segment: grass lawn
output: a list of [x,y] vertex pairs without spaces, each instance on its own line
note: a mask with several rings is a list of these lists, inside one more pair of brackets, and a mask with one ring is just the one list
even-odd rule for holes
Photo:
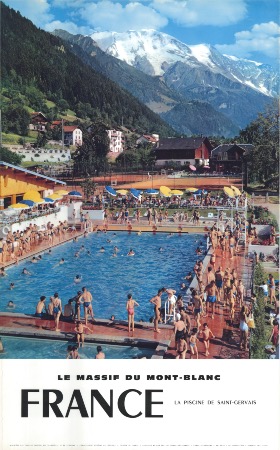
[[54,108],[56,105],[53,101],[47,100],[45,102],[47,107],[50,108]]
[[[29,142],[34,142],[34,137],[30,135],[28,136],[21,136],[16,134],[10,133],[2,133],[2,137],[3,145],[7,144],[12,145],[19,145],[18,141],[20,140],[18,139],[24,139],[26,143]],[[37,138],[37,134],[36,132],[36,136]],[[30,133],[31,135],[31,132]]]

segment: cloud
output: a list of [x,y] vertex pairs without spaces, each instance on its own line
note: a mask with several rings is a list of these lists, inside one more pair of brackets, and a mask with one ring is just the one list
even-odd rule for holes
[[145,28],[159,29],[167,25],[168,20],[152,8],[144,5],[138,2],[133,2],[123,5],[117,1],[117,3],[107,0],[96,2],[85,5],[80,11],[80,14],[83,19],[87,21],[87,23],[97,29],[120,32],[129,30],[137,30]]
[[87,0],[52,0],[52,6],[55,7],[64,9],[66,8],[68,9],[75,8],[75,9],[79,8],[83,5],[89,1]]
[[54,16],[50,12],[50,6],[47,0],[5,0],[5,4],[18,11],[22,14],[21,15],[31,20],[37,26],[41,27],[47,22],[53,20]]
[[76,35],[77,34],[88,35],[93,33],[93,29],[87,26],[79,26],[77,25],[73,22],[68,21],[62,22],[58,20],[56,20],[46,24],[44,28],[46,31],[51,32],[57,29],[62,29],[67,31],[72,34]]
[[235,44],[214,45],[221,53],[247,58],[251,58],[253,53],[256,52],[261,53],[271,58],[279,58],[280,38],[280,26],[274,22],[255,24],[250,31],[247,30],[235,33]]
[[223,26],[233,24],[238,22],[245,17],[247,12],[245,0],[152,0],[151,6],[167,18],[172,20],[179,24],[179,25],[191,27],[191,26],[206,25]]

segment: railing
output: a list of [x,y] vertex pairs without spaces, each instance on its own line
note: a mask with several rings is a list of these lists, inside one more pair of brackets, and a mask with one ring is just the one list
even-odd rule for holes
[[2,211],[2,213],[0,217],[0,226],[9,225],[11,225],[15,223],[20,223],[29,220],[33,220],[39,217],[40,217],[52,214],[57,213],[60,211],[60,207],[56,207],[49,210],[33,212],[34,213],[26,213],[20,217],[18,214],[11,216],[4,216]]
[[[175,309],[175,304],[170,304],[172,303],[168,300],[166,300],[165,303],[165,318],[164,316],[165,325],[169,320],[173,319],[174,324],[176,319],[175,314],[176,314]],[[169,314],[170,308],[171,306],[172,308],[171,314],[170,312]]]

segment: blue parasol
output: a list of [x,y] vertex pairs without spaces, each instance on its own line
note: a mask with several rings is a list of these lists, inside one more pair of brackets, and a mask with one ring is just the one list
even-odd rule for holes
[[117,192],[110,186],[105,186],[105,189],[110,195],[115,197],[116,195],[117,197]]
[[197,191],[193,192],[193,194],[198,195],[205,194],[209,193],[205,190],[198,189]]
[[20,203],[23,204],[28,205],[26,206],[33,207],[36,203],[34,201],[30,200],[21,200]]
[[152,195],[158,195],[159,193],[159,191],[154,189],[148,189],[144,192],[147,194]]
[[53,203],[56,201],[50,198],[46,197],[47,198],[43,198],[44,202],[47,203]]
[[80,192],[76,191],[70,191],[68,194],[69,196],[82,197],[82,194]]
[[141,194],[139,190],[133,188],[129,190],[131,191],[130,192],[132,196],[138,200]]

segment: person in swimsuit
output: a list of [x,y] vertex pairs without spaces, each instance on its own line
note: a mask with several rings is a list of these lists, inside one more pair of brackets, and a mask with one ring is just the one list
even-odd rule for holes
[[208,324],[206,323],[203,324],[203,329],[200,333],[202,334],[202,336],[205,348],[205,355],[208,356],[209,356],[210,338],[215,338],[215,337],[210,329],[209,327],[208,329]]
[[179,340],[177,344],[177,352],[176,359],[185,359],[187,350],[188,349],[186,340],[185,340],[183,336],[179,339]]
[[193,289],[192,294],[192,300],[194,307],[194,317],[196,321],[197,327],[198,328],[199,328],[201,324],[200,321],[200,317],[201,313],[203,310],[203,302],[202,304],[203,295],[199,294],[198,294],[197,290]]
[[78,321],[74,330],[76,334],[78,346],[83,346],[84,340],[84,329],[88,329],[88,330],[92,331],[87,325],[83,325],[81,321]]
[[55,325],[55,331],[60,331],[58,327],[59,326],[59,322],[60,316],[62,313],[62,307],[61,300],[59,297],[58,293],[55,293],[53,297],[51,297],[51,302],[53,306],[53,313]]
[[92,296],[90,292],[88,291],[86,287],[83,287],[82,290],[82,294],[79,299],[80,303],[83,303],[84,307],[84,311],[85,323],[87,326],[89,312],[93,321],[94,316],[92,306]]
[[70,346],[72,345],[68,346],[67,351],[67,359],[80,359],[80,357],[78,353],[78,347],[76,346]]
[[240,309],[242,305],[244,300],[244,296],[245,286],[243,284],[242,280],[239,280],[237,287],[237,300],[239,300],[239,303]]
[[216,297],[218,293],[217,287],[216,286],[215,281],[211,281],[209,285],[206,286],[205,290],[207,294],[206,303],[206,309],[207,315],[209,312],[209,306],[212,305],[211,311],[211,315],[212,319],[214,319],[215,305],[216,301]]
[[180,319],[176,321],[174,326],[175,340],[175,341],[177,345],[177,350],[178,348],[178,343],[181,338],[185,339],[186,330],[186,326],[185,322],[181,319]]
[[276,304],[275,287],[275,280],[272,274],[269,274],[269,293],[270,303],[272,304],[274,301]]
[[169,314],[172,315],[174,310],[177,298],[175,295],[176,292],[177,291],[170,288],[166,289],[166,291],[168,295],[169,309]]
[[248,324],[247,326],[248,314],[247,308],[244,304],[241,308],[240,315],[240,323],[239,328],[241,333],[240,336],[240,349],[243,349],[244,346],[244,350],[247,351],[248,335]]
[[95,359],[105,359],[105,354],[102,350],[102,347],[101,346],[97,346],[97,353],[95,357]]
[[39,302],[37,303],[35,315],[36,317],[40,317],[42,318],[44,314],[43,311],[44,311],[44,309],[47,314],[47,309],[45,303],[46,298],[45,296],[41,296]]
[[179,310],[181,320],[185,323],[186,329],[186,333],[189,334],[191,326],[191,320],[189,315],[185,309],[183,308],[185,307],[180,307]]
[[128,332],[132,331],[131,330],[131,328],[133,333],[134,329],[134,308],[135,306],[139,306],[139,304],[133,299],[131,294],[128,294],[128,298],[126,306],[127,311],[128,315]]
[[158,323],[160,318],[161,298],[161,296],[164,291],[164,290],[162,287],[160,290],[159,288],[157,295],[153,297],[150,301],[154,306],[154,311],[155,315],[154,320],[154,332],[159,333],[160,333],[160,331],[158,327]]
[[192,356],[196,355],[196,360],[197,358],[198,360],[197,338],[198,330],[197,328],[193,328],[191,332],[189,343],[190,347],[190,358],[191,360]]
[[220,303],[221,299],[221,294],[223,283],[223,278],[224,274],[220,265],[215,273],[215,282],[217,289],[217,299]]
[[232,259],[234,255],[234,250],[236,243],[235,238],[232,233],[230,233],[229,240],[229,245],[230,259]]

